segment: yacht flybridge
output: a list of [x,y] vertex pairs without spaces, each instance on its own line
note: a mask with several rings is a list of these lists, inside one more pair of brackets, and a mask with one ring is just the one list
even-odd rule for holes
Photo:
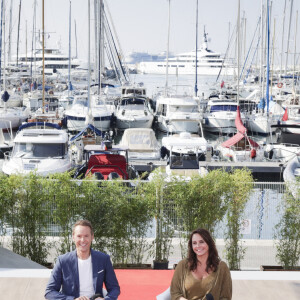
[[[227,62],[221,56],[221,54],[208,49],[207,32],[206,34],[204,30],[204,40],[202,46],[197,51],[197,71],[198,75],[218,75],[221,69],[223,68],[226,75],[234,75],[234,65]],[[168,74],[195,74],[196,51],[190,51],[192,52],[187,52],[176,55],[173,57],[168,59]],[[166,60],[162,61],[154,61],[140,62],[138,65],[138,70],[140,73],[161,74],[165,74],[166,70],[167,62]]]

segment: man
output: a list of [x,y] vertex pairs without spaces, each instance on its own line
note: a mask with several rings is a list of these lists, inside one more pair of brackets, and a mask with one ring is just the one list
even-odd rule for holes
[[[103,299],[116,300],[120,293],[120,288],[113,268],[110,259],[109,255],[91,249],[91,244],[94,237],[93,229],[91,223],[86,220],[78,220],[73,227],[73,240],[77,250],[59,256],[51,274],[45,293],[45,298],[51,300],[63,299],[66,300],[88,300],[95,294],[100,294],[101,296],[96,299]],[[104,298],[102,291],[103,284],[104,283],[108,293]]]

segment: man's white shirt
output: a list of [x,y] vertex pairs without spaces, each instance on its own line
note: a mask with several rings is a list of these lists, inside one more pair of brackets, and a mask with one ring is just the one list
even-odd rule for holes
[[92,267],[91,254],[88,259],[84,260],[78,258],[78,264],[79,278],[80,292],[80,296],[85,296],[90,297],[94,295],[95,291],[94,292],[93,281]]

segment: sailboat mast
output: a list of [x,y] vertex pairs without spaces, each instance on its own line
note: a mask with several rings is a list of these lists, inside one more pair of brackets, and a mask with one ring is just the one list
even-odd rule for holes
[[69,2],[69,56],[68,73],[68,96],[70,96],[71,84],[71,0]]
[[45,111],[45,75],[45,65],[44,48],[45,41],[44,33],[45,35],[44,22],[44,0],[42,2],[42,112],[44,115]]
[[196,53],[195,60],[195,97],[197,97],[198,90],[197,81],[198,60],[198,0],[197,0],[196,5],[197,5],[196,8],[196,51],[195,55]]
[[269,13],[270,13],[269,0],[266,0],[267,4],[267,70],[266,87],[266,95],[267,111],[267,115],[269,115],[269,82],[270,64],[270,60],[269,56],[270,48],[269,50],[270,42],[270,31],[269,24],[270,26]]
[[167,45],[166,62],[166,76],[165,91],[165,95],[167,95],[168,85],[168,74],[169,58],[169,46],[170,30],[170,1],[172,0],[168,0],[169,4],[168,13],[168,28]]
[[238,10],[237,27],[237,75],[238,73],[237,80],[237,101],[239,105],[240,83],[240,0],[238,0]]
[[281,78],[282,73],[283,57],[284,40],[284,33],[285,23],[286,7],[286,0],[285,0],[284,7],[283,19],[282,34],[281,52],[280,67],[280,74],[279,78]]
[[6,90],[6,45],[5,40],[6,32],[5,28],[6,30],[5,11],[5,1],[3,1],[3,14],[2,18],[3,28],[3,61],[3,92],[7,91]]
[[3,15],[3,0],[1,0],[1,19],[0,23],[1,21],[0,26],[0,91],[1,89],[1,70],[2,70],[1,66],[2,58],[1,60],[2,52],[2,31]]
[[75,44],[76,48],[75,46],[76,50],[76,58],[78,58],[78,54],[77,43],[77,31],[76,24],[76,20],[74,20],[74,24],[75,38]]
[[20,25],[21,9],[21,0],[20,0],[19,5],[19,14],[18,23],[18,27],[17,42],[17,63],[16,61],[18,67],[18,62],[19,46],[19,37]]
[[294,55],[293,72],[293,92],[296,97],[295,93],[296,95],[295,86],[295,78],[296,68],[295,70],[296,62],[296,52],[297,48],[296,50],[297,42],[297,33],[298,17],[298,9],[296,12],[295,32],[294,43]]
[[11,0],[10,11],[9,27],[8,42],[8,61],[11,62],[11,44],[12,28],[12,16],[13,4],[13,0]]
[[290,8],[289,23],[288,33],[287,46],[286,56],[285,71],[285,75],[287,75],[287,69],[288,61],[289,47],[290,39],[291,23],[292,19],[293,5],[293,0],[291,0]]
[[88,0],[88,114],[87,118],[89,121],[87,122],[90,122],[89,118],[90,116],[90,74],[91,70],[90,57],[90,0]]

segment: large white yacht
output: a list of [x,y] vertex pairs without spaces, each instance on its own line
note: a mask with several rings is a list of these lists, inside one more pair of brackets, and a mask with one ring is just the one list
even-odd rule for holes
[[[58,48],[52,48],[48,47],[44,49],[44,55],[45,75],[52,75],[58,72],[64,74],[68,74],[69,63],[69,59],[68,55],[63,54]],[[43,67],[42,59],[43,61],[43,53],[42,46],[36,49],[36,50],[26,54],[21,54],[18,59],[19,63],[26,66],[26,65],[31,66],[35,68],[34,64],[36,63],[36,72],[41,75]],[[72,58],[71,61],[71,69],[73,70],[81,64],[80,60]]]
[[[197,64],[198,68],[197,71],[198,75],[218,75],[222,67],[226,75],[234,75],[234,65],[227,62],[221,56],[221,54],[208,49],[207,32],[206,34],[204,30],[204,40],[202,45],[198,51],[197,49]],[[187,52],[176,55],[168,59],[168,74],[195,74],[196,51],[190,51],[192,52]],[[138,72],[148,74],[146,73],[155,74],[165,74],[166,70],[167,60],[161,61],[146,61],[140,62],[137,66]]]

